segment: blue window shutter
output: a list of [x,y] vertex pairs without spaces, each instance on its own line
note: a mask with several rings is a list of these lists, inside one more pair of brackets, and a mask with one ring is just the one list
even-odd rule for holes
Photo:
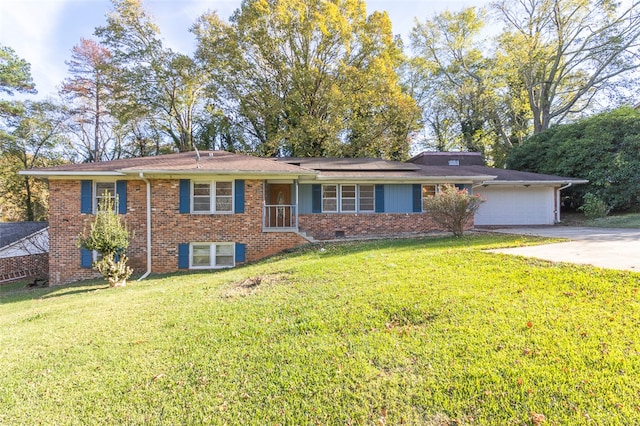
[[384,206],[385,202],[384,195],[384,185],[378,184],[379,185],[375,185],[375,212],[378,213],[384,212]]
[[413,201],[412,205],[413,207],[412,211],[415,212],[421,212],[422,210],[422,188],[421,184],[413,184],[412,187],[412,191]]
[[190,213],[190,195],[191,187],[189,179],[180,179],[180,184],[179,188],[180,192],[179,197],[179,213]]
[[81,251],[81,268],[90,268],[92,267],[93,259],[93,254],[91,250],[86,249],[82,248]]
[[244,213],[245,209],[244,210],[245,198],[245,180],[235,180],[234,185],[234,213]]
[[246,261],[246,244],[240,243],[236,243],[235,246],[235,262],[237,263],[241,263]]
[[121,180],[116,182],[116,192],[118,199],[118,214],[127,214],[127,181]]
[[312,213],[321,213],[322,209],[322,192],[321,185],[319,184],[313,184],[312,187]]
[[93,213],[93,182],[90,180],[81,180],[81,213],[89,214]]
[[188,269],[189,267],[189,244],[179,244],[178,247],[178,268],[181,269]]

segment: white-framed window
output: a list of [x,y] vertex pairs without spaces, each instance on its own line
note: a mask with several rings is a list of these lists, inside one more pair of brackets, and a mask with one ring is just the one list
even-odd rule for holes
[[322,212],[338,212],[338,185],[330,184],[332,185],[322,185]]
[[363,184],[326,184],[322,186],[322,212],[330,213],[335,212],[353,213],[362,212],[375,212],[375,185]]
[[359,212],[375,212],[375,185],[359,185]]
[[189,253],[189,267],[192,269],[203,269],[226,268],[235,266],[235,243],[211,243],[203,242],[201,243],[191,243]]
[[438,191],[438,185],[434,184],[430,184],[426,185],[422,185],[422,209],[423,211],[427,211],[427,209],[425,205],[427,199],[436,195]]
[[357,206],[356,202],[357,198],[357,185],[340,185],[340,208],[342,212],[357,212]]
[[195,213],[233,213],[233,181],[194,181],[192,184],[192,207],[191,211]]
[[111,200],[116,212],[118,208],[116,201],[116,182],[94,182],[93,212],[98,212],[98,207],[102,200],[109,199]]

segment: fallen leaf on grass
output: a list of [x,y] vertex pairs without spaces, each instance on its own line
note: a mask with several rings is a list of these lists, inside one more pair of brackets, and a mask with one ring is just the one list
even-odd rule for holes
[[530,414],[532,423],[536,426],[546,422],[546,417],[543,415],[544,414],[531,412]]

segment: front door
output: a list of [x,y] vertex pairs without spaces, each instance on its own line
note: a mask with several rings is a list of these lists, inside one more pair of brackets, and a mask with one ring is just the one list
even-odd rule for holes
[[269,207],[267,213],[269,215],[268,222],[270,227],[292,227],[291,217],[291,184],[268,184],[268,203]]

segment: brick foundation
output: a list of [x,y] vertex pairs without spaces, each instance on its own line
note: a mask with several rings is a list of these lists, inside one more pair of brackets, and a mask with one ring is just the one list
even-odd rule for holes
[[41,254],[37,254],[5,258],[0,259],[0,283],[16,281],[21,279],[30,278],[46,278],[49,274],[49,268],[48,253],[43,253]]
[[426,233],[438,229],[427,213],[361,213],[357,214],[331,213],[313,214],[299,215],[299,228],[309,236],[319,240],[326,240],[345,237],[387,236],[392,235]]

